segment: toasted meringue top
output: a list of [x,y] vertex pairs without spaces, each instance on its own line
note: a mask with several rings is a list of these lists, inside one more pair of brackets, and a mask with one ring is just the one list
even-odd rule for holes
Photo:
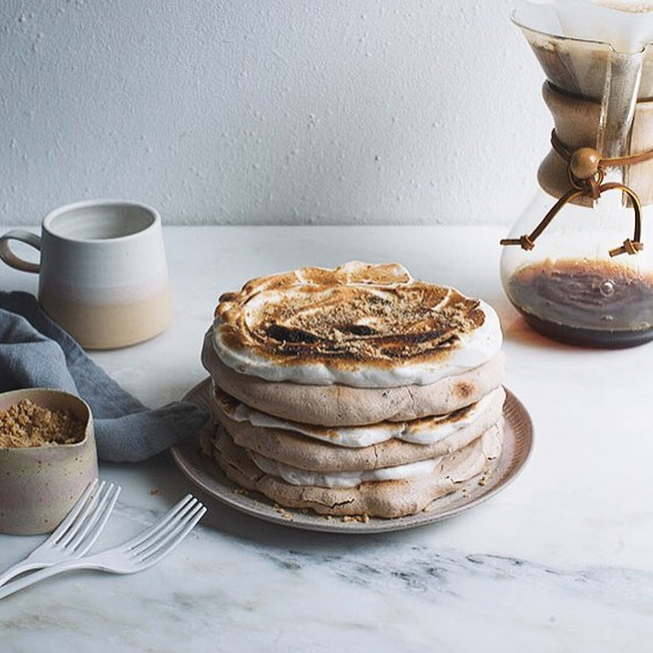
[[451,288],[416,281],[400,264],[371,265],[358,262],[351,262],[334,269],[306,268],[249,281],[240,291],[222,294],[215,315],[213,344],[217,354],[225,364],[239,372],[270,380],[316,385],[341,384],[357,387],[390,387],[413,384],[427,384],[485,363],[500,350],[502,337],[498,316],[492,308],[480,300],[468,298]]

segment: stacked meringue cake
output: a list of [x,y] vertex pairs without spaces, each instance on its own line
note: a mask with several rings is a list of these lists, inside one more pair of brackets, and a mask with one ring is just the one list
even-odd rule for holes
[[501,452],[503,431],[504,365],[500,324],[495,311],[481,300],[465,297],[454,289],[417,281],[399,264],[371,265],[353,261],[334,269],[308,268],[252,280],[239,291],[223,294],[202,348],[202,361],[212,380],[215,428],[202,450],[215,459],[225,475],[243,489],[262,493],[279,506],[311,510],[324,515],[361,518],[392,518],[411,515],[428,508],[432,501],[480,478]]

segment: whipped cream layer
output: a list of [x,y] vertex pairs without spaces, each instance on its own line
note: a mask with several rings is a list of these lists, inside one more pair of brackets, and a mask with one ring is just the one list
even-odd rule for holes
[[373,482],[393,480],[402,480],[427,475],[435,471],[442,459],[441,457],[392,467],[356,472],[337,472],[323,473],[300,469],[271,459],[250,451],[249,455],[256,466],[264,473],[279,477],[291,485],[324,487],[331,488],[350,488],[355,487],[365,482]]
[[217,390],[215,396],[222,411],[233,420],[241,422],[248,422],[257,427],[274,428],[300,433],[309,437],[343,447],[354,448],[366,447],[395,438],[407,442],[418,444],[433,444],[476,422],[480,416],[491,410],[498,419],[505,397],[505,391],[500,386],[475,404],[451,414],[418,419],[402,422],[392,422],[386,421],[358,427],[322,427],[285,420],[254,409]]
[[379,388],[428,384],[482,365],[498,354],[502,344],[502,334],[497,313],[483,301],[466,297],[454,289],[417,281],[399,264],[372,265],[352,262],[334,269],[306,268],[250,281],[239,293],[225,293],[220,299],[213,326],[213,348],[223,363],[238,372],[271,381],[315,385],[341,384],[354,387]]

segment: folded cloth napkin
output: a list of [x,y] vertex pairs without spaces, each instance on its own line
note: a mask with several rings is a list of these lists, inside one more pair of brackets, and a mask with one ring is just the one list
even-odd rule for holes
[[29,387],[45,387],[63,390],[81,396],[92,408],[99,460],[118,462],[126,461],[135,462],[146,459],[168,448],[177,442],[196,433],[207,422],[208,414],[186,401],[175,402],[151,411],[123,389],[89,358],[77,342],[46,315],[32,295],[22,292],[0,292],[0,392]]

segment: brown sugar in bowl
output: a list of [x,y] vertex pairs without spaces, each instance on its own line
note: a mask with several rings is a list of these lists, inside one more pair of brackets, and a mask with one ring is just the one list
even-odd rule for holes
[[[16,422],[25,423],[33,419],[39,421],[52,417],[53,428],[68,428],[71,420],[82,426],[71,442],[63,437],[62,443],[44,443],[39,439],[34,447],[24,437],[17,427],[11,438],[2,437],[0,449],[0,532],[10,534],[43,534],[53,531],[73,506],[90,482],[98,476],[97,454],[92,414],[89,405],[79,397],[62,391],[42,388],[33,388],[0,393],[0,413],[5,419],[0,422],[0,428],[8,429],[7,422],[16,417]],[[28,406],[32,404],[39,408],[32,414]]]

